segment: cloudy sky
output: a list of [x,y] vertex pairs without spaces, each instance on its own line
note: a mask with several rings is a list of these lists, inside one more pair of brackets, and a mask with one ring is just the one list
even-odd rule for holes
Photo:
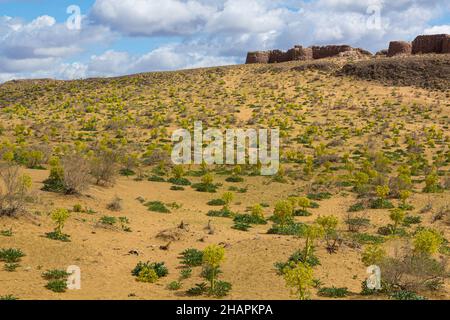
[[287,49],[296,44],[308,45],[319,44],[348,44],[375,51],[386,48],[390,40],[412,40],[417,34],[450,33],[450,1],[446,0],[233,0],[21,0],[0,0],[0,82],[22,78],[44,78],[71,79],[104,76],[111,76],[150,71],[158,71],[243,63],[247,51],[278,48]]

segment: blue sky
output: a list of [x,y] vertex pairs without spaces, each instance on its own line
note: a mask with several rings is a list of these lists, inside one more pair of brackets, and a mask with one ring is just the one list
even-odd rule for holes
[[[299,1],[295,0],[67,0],[0,0],[0,82],[13,79],[48,77],[62,79],[113,76],[139,72],[168,70],[243,63],[247,51],[278,48],[285,49],[300,44],[307,46],[317,44],[347,44],[375,51],[386,48],[391,40],[412,40],[418,34],[450,33],[450,2],[446,0],[320,0]],[[70,5],[76,5],[81,9],[82,19],[79,31],[67,29],[66,22],[70,15],[65,12]]]

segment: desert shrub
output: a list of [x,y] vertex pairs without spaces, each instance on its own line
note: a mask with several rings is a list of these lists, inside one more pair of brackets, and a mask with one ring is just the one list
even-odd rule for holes
[[195,249],[187,249],[181,253],[181,263],[186,266],[191,267],[197,267],[202,265],[203,261],[203,252],[199,250]]
[[399,225],[402,224],[405,219],[406,213],[405,215],[405,211],[399,208],[398,208],[391,210],[390,217],[394,224],[393,227],[393,233],[396,234]]
[[226,182],[235,183],[239,183],[244,182],[244,179],[242,177],[238,176],[232,176],[225,179]]
[[185,189],[184,187],[178,186],[171,186],[170,190],[173,191],[184,191]]
[[281,225],[283,225],[287,224],[292,221],[293,213],[293,206],[291,202],[285,200],[281,200],[276,203],[273,216],[273,221]]
[[210,282],[210,286],[209,291],[211,294],[216,295],[216,290],[217,290],[216,286],[218,274],[220,273],[220,264],[224,261],[225,257],[225,248],[215,245],[209,245],[203,252],[203,258],[202,262],[203,266],[203,276]]
[[426,298],[417,294],[413,292],[404,290],[400,290],[390,295],[391,298],[395,300],[427,300]]
[[443,187],[440,184],[439,177],[437,173],[435,172],[433,172],[426,176],[425,181],[426,186],[425,187],[423,190],[423,192],[428,193],[436,193],[441,192],[443,191]]
[[204,294],[208,291],[208,288],[206,283],[199,283],[201,284],[196,284],[195,287],[189,289],[186,293],[190,296],[200,296]]
[[115,152],[111,150],[101,150],[96,152],[94,156],[90,161],[90,174],[94,177],[96,185],[110,185],[114,184],[117,173],[117,164],[119,155]]
[[162,213],[171,213],[171,211],[167,208],[165,204],[159,201],[151,201],[146,203],[145,204],[145,205],[148,209],[150,211]]
[[429,290],[431,286],[434,290],[439,289],[445,278],[448,276],[446,270],[446,261],[444,260],[439,261],[426,254],[419,254],[408,249],[404,252],[399,253],[395,256],[386,258],[379,265],[383,272],[383,281],[388,292],[395,292],[401,290],[416,292],[424,290]]
[[54,240],[60,240],[58,241],[68,242],[70,237],[69,235],[63,233],[62,231],[64,227],[65,223],[70,216],[70,213],[65,209],[55,209],[50,213],[50,217],[53,222],[55,223],[55,227],[54,231],[46,234],[47,237]]
[[148,181],[155,182],[166,182],[164,178],[159,176],[153,175],[149,177],[148,180]]
[[8,263],[16,263],[20,261],[22,257],[26,256],[25,255],[20,249],[10,248],[6,249],[0,249],[0,261],[2,261]]
[[278,224],[273,225],[271,229],[269,229],[268,234],[287,235],[301,236],[305,234],[307,226],[303,223],[296,223],[292,222],[287,224],[282,225]]
[[259,216],[255,215],[241,214],[237,214],[234,218],[234,222],[241,223],[250,224],[263,225],[267,224],[267,221]]
[[19,266],[20,268],[20,264],[16,263],[6,263],[4,266],[4,270],[8,272],[14,272]]
[[384,237],[377,235],[373,235],[366,233],[356,233],[351,235],[351,239],[362,245],[367,244],[381,244],[385,242],[385,241]]
[[327,245],[327,249],[329,253],[335,253],[340,245],[341,239],[339,234],[336,229],[339,224],[338,218],[334,216],[320,216],[316,219],[316,223],[321,226],[324,231],[324,235]]
[[422,223],[422,218],[419,216],[406,216],[404,220],[403,221],[403,225],[408,226],[415,225],[413,224],[418,224]]
[[212,210],[207,213],[207,216],[212,217],[217,217],[228,218],[233,216],[235,214],[229,210],[225,208],[224,208],[220,210]]
[[237,222],[235,221],[233,226],[232,227],[233,229],[241,231],[248,231],[251,227],[251,225],[247,223],[243,222]]
[[318,295],[322,297],[337,298],[344,298],[348,296],[349,295],[348,288],[339,288],[332,286],[334,287],[326,288],[322,288],[318,291]]
[[192,269],[190,268],[183,268],[180,272],[180,280],[184,280],[190,278],[192,275]]
[[45,287],[50,290],[56,293],[62,293],[66,291],[67,289],[67,281],[65,280],[50,280],[46,285]]
[[379,199],[374,199],[370,201],[369,206],[372,209],[393,209],[394,207],[394,206],[390,201],[386,199],[378,198]]
[[0,301],[13,301],[18,300],[18,298],[10,294],[8,295],[6,295],[0,296]]
[[265,220],[263,206],[259,204],[257,204],[253,206],[250,211],[251,211],[251,215],[256,218],[263,220]]
[[414,248],[415,251],[421,254],[425,254],[430,255],[436,253],[444,242],[442,235],[438,232],[432,229],[425,229],[418,232],[415,236],[413,240]]
[[317,193],[315,194],[311,193],[307,195],[307,198],[311,200],[320,201],[324,200],[329,199],[332,197],[332,194],[327,192],[323,193]]
[[171,178],[167,181],[175,185],[180,186],[190,186],[192,184],[188,179],[184,178]]
[[54,158],[50,161],[51,169],[49,178],[45,180],[43,190],[45,191],[69,194],[79,194],[87,189],[90,181],[90,168],[86,159],[81,154],[73,153],[63,157],[63,159]]
[[384,260],[386,256],[386,252],[381,246],[377,245],[371,245],[367,247],[366,247],[363,253],[362,254],[362,262],[367,266],[376,265],[380,263]]
[[210,201],[207,204],[210,206],[222,206],[226,204],[226,202],[222,199],[214,199]]
[[117,222],[117,218],[112,216],[102,216],[99,220],[99,222],[100,224],[108,226],[112,226],[116,224]]
[[113,211],[117,212],[122,210],[122,199],[117,196],[115,196],[112,200],[107,206],[107,209]]
[[57,293],[62,293],[66,291],[67,289],[67,280],[70,275],[70,274],[63,270],[53,269],[55,270],[48,270],[42,274],[42,277],[48,281],[47,285],[45,287],[50,290]]
[[0,235],[3,236],[7,237],[11,237],[13,236],[13,232],[11,227],[10,229],[4,230],[0,230]]
[[344,222],[347,224],[349,233],[350,232],[358,232],[362,229],[368,228],[370,225],[370,220],[366,218],[360,217],[350,217]]
[[221,281],[220,280],[216,281],[214,288],[210,290],[210,295],[212,295],[217,298],[222,298],[228,295],[232,288],[232,287],[231,283],[225,281]]
[[168,270],[164,262],[158,263],[143,262],[139,262],[136,266],[131,273],[133,276],[137,277],[137,281],[142,282],[154,283],[160,278],[164,277],[168,275]]
[[287,268],[284,273],[284,279],[288,287],[292,288],[292,293],[296,295],[301,300],[308,300],[310,293],[310,289],[313,285],[313,270],[308,264],[299,263],[293,268]]
[[59,280],[66,279],[71,275],[64,270],[54,269],[52,270],[48,270],[42,274],[42,277],[47,280]]
[[144,266],[139,272],[136,279],[138,282],[151,283],[155,283],[159,278],[155,270],[154,269],[147,266]]
[[4,167],[0,168],[0,177],[4,185],[4,190],[0,187],[0,216],[15,216],[23,211],[24,211],[29,191],[32,185],[32,182],[30,177],[26,175],[21,175],[19,172],[19,167],[8,164]]
[[358,203],[351,205],[349,209],[348,208],[348,212],[355,212],[364,211],[366,208],[364,204],[365,203],[359,202]]
[[178,290],[182,288],[182,286],[181,282],[177,281],[173,281],[169,283],[167,287],[169,290],[174,291]]
[[66,194],[79,194],[87,189],[90,181],[90,177],[89,173],[90,169],[89,165],[86,159],[81,155],[75,153],[63,157],[62,161],[64,188]]

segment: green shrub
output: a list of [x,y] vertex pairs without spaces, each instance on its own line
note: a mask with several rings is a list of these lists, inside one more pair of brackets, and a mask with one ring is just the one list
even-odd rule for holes
[[231,290],[232,289],[232,285],[228,282],[222,281],[216,281],[214,288],[212,288],[209,290],[209,294],[217,298],[221,298],[227,296],[228,294]]
[[13,236],[13,233],[12,229],[7,229],[9,230],[1,230],[0,233],[1,236],[9,237]]
[[334,287],[326,288],[322,288],[318,291],[318,295],[323,297],[336,298],[343,298],[348,296],[349,295],[348,288],[337,288],[333,286]]
[[208,289],[206,283],[199,283],[201,284],[196,284],[195,287],[189,289],[186,293],[190,296],[200,296],[206,293]]
[[184,187],[178,186],[171,186],[170,190],[173,191],[184,191],[185,189]]
[[234,222],[239,223],[252,224],[259,225],[263,225],[267,224],[267,221],[263,218],[261,216],[245,214],[236,214],[234,218]]
[[364,211],[366,208],[364,204],[365,203],[360,202],[352,205],[351,205],[349,209],[348,208],[348,212],[355,212]]
[[181,263],[186,266],[193,267],[197,267],[202,265],[203,256],[203,252],[199,250],[195,249],[187,249],[181,253]]
[[326,199],[330,199],[332,196],[332,194],[327,192],[326,193],[308,194],[307,197],[308,199],[316,201],[321,201]]
[[25,255],[20,249],[8,248],[10,249],[0,249],[0,261],[3,261],[7,263],[16,263],[20,261],[22,257],[26,256]]
[[192,188],[199,192],[208,193],[216,193],[218,188],[218,185],[216,184],[202,183],[192,184]]
[[64,270],[54,269],[53,270],[49,270],[43,273],[42,276],[44,279],[49,280],[65,280],[71,275]]
[[167,181],[175,185],[180,186],[190,186],[192,184],[188,179],[184,178],[171,178]]
[[169,290],[174,291],[181,289],[182,285],[181,282],[177,281],[173,281],[169,283],[167,287]]
[[351,239],[363,245],[368,244],[381,244],[385,242],[385,239],[382,237],[377,235],[373,235],[365,233],[357,233],[351,235]]
[[144,205],[148,208],[149,211],[163,213],[171,213],[171,211],[167,208],[165,204],[159,201],[150,201],[152,202],[148,202]]
[[248,231],[251,227],[251,225],[247,223],[243,222],[235,222],[233,226],[232,227],[233,229],[241,231]]
[[192,275],[192,269],[190,268],[183,268],[180,272],[180,279],[183,280],[190,278]]
[[16,263],[6,263],[4,266],[4,270],[8,272],[14,272],[19,266],[20,268],[20,264]]
[[70,235],[64,234],[54,231],[45,234],[48,239],[65,242],[70,242]]
[[57,293],[62,293],[66,291],[67,289],[67,281],[65,280],[50,280],[45,287],[50,290]]
[[377,199],[370,201],[369,207],[372,209],[393,209],[394,207],[394,206],[390,201],[385,199],[377,198]]
[[[138,277],[143,269],[150,269],[154,270],[158,278],[160,278],[164,277],[168,275],[168,270],[164,262],[158,263],[143,262],[139,262],[136,266],[131,272],[133,276]],[[148,271],[145,272],[148,274]]]
[[207,213],[207,216],[212,217],[219,217],[228,218],[233,216],[234,214],[233,212],[225,208],[221,210],[212,210]]
[[235,183],[239,183],[244,182],[244,179],[242,177],[238,176],[233,176],[226,178],[225,182]]
[[164,178],[156,175],[153,175],[149,177],[148,180],[148,181],[155,182],[166,182]]
[[210,206],[223,206],[227,203],[222,199],[214,199],[210,201],[207,204]]
[[428,299],[424,297],[417,294],[416,293],[404,290],[401,290],[390,295],[391,298],[397,300],[426,300]]
[[2,295],[4,296],[0,296],[0,301],[13,301],[18,300],[18,298],[12,295]]
[[422,218],[419,216],[406,216],[403,222],[403,225],[408,226],[416,224],[418,224],[422,223]]
[[117,218],[110,216],[104,216],[100,218],[99,222],[104,225],[112,226],[116,224],[117,222]]
[[305,234],[307,226],[305,224],[301,223],[288,223],[290,224],[283,225],[275,224],[268,232],[268,234],[287,235],[291,235],[300,236],[304,234]]

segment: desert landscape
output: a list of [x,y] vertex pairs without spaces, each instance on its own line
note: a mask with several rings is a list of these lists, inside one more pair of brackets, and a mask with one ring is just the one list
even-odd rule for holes
[[[389,51],[373,56],[361,49],[343,49],[346,54],[323,55],[328,49],[317,49],[318,56],[297,54],[307,50],[297,46],[291,59],[268,61],[270,54],[249,53],[248,64],[171,72],[153,72],[121,77],[66,81],[50,80],[13,80],[0,85],[0,299],[132,300],[155,299],[231,299],[276,300],[303,299],[398,300],[449,299],[450,173],[450,55],[442,52],[413,52],[413,45],[395,42]],[[209,128],[280,128],[280,169],[275,176],[260,176],[258,165],[174,165],[171,160],[172,132],[179,128],[192,129],[196,120]],[[372,290],[367,284],[369,266],[379,266],[381,273],[380,287]],[[82,282],[77,290],[70,289],[68,266],[78,266]]]

